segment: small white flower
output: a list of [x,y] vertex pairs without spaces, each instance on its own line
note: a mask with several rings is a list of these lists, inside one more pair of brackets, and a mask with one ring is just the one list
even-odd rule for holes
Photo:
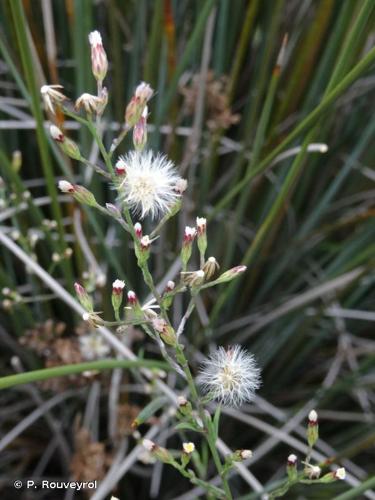
[[223,404],[227,406],[238,406],[253,399],[255,391],[260,387],[260,370],[258,367],[253,355],[249,353],[238,345],[227,348],[219,347],[203,364],[198,378],[198,382],[203,391],[213,399],[219,400]]
[[297,461],[297,456],[294,454],[290,454],[287,459],[288,465],[295,465]]
[[245,460],[252,457],[252,451],[247,449],[243,449],[242,451],[241,449],[240,455],[243,460]]
[[120,196],[123,202],[127,204],[133,211],[139,213],[143,219],[148,213],[154,218],[167,212],[178,199],[180,195],[174,188],[180,178],[173,163],[164,156],[160,154],[155,155],[152,151],[141,152],[129,152],[122,160],[126,163],[126,176],[120,185],[121,192]]
[[346,478],[346,472],[345,468],[341,467],[342,468],[337,469],[334,474],[336,479],[343,480]]
[[189,455],[195,451],[195,444],[192,442],[184,442],[182,446],[183,446],[183,451],[187,454]]
[[106,357],[110,352],[110,348],[106,342],[105,342],[100,334],[94,332],[89,334],[80,336],[79,338],[80,346],[80,350],[83,357],[87,360],[92,360]]

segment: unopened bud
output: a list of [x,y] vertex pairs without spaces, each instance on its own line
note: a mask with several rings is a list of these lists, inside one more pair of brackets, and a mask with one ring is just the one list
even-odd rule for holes
[[73,186],[75,189],[73,193],[74,198],[80,203],[95,207],[98,205],[94,196],[91,192],[82,186],[78,185]]
[[68,156],[73,159],[77,160],[81,160],[82,158],[78,145],[72,140],[66,137],[60,129],[54,125],[50,125],[50,131],[51,137],[57,142],[61,150]]
[[140,239],[142,238],[142,225],[138,222],[134,224],[134,228],[135,234],[139,240]]
[[180,413],[185,416],[190,415],[192,411],[192,406],[190,402],[183,396],[179,396],[177,400]]
[[221,283],[228,282],[236,278],[246,271],[247,267],[242,265],[233,268],[227,271],[220,276],[219,277],[219,278],[214,282],[218,284]]
[[92,312],[93,312],[93,305],[92,300],[83,286],[77,282],[74,283],[74,288],[78,299],[81,304],[87,311]]
[[125,282],[121,280],[117,279],[112,283],[112,294],[111,298],[112,304],[115,314],[116,318],[118,316],[120,307],[121,307],[123,296],[123,290],[125,286]]
[[134,291],[129,291],[127,295],[129,305],[132,306],[136,305],[138,302],[137,296],[136,295]]
[[196,218],[197,230],[198,237],[197,240],[198,248],[201,256],[204,257],[207,247],[207,241],[206,226],[207,222],[205,218],[198,217]]
[[17,150],[13,152],[12,157],[12,161],[11,166],[12,164],[12,168],[15,172],[19,172],[19,171],[22,165],[22,155],[21,151]]
[[308,416],[307,438],[310,449],[314,446],[318,439],[319,435],[318,416],[316,411],[315,410],[311,410]]
[[115,172],[117,176],[125,176],[126,174],[126,165],[125,161],[121,158],[116,162],[115,167]]
[[149,84],[142,82],[136,89],[134,94],[131,100],[127,106],[125,113],[125,121],[128,127],[132,127],[136,125],[139,121],[141,117],[145,107],[148,101],[153,95],[153,91]]
[[174,190],[176,193],[181,195],[186,191],[188,183],[186,179],[184,179],[180,178],[176,183]]
[[58,188],[64,193],[69,193],[73,194],[75,191],[75,186],[69,182],[64,180],[60,180],[58,183]]
[[171,280],[170,279],[167,283],[166,290],[168,292],[170,292],[174,290],[175,286],[175,282]]
[[152,322],[153,326],[155,330],[159,335],[163,342],[171,346],[176,346],[177,342],[177,338],[176,333],[172,326],[168,325],[168,324],[164,319],[157,317]]
[[289,480],[293,481],[297,479],[298,474],[297,469],[297,456],[293,454],[288,455],[287,464],[287,473]]
[[188,263],[191,257],[192,251],[192,244],[195,238],[196,234],[196,229],[192,227],[186,226],[185,229],[183,239],[183,243],[180,256],[181,257],[182,265],[183,270],[186,270],[187,266]]
[[232,456],[232,460],[236,462],[240,462],[252,457],[252,451],[247,449],[239,449],[234,452]]
[[101,35],[98,31],[94,31],[89,34],[89,41],[91,48],[91,52],[92,72],[96,80],[101,83],[104,79],[107,73],[108,67],[108,62],[106,54],[103,47]]
[[170,453],[166,449],[159,446],[152,441],[147,439],[144,439],[142,443],[146,450],[150,452],[156,458],[165,463],[169,463],[173,462],[173,458]]

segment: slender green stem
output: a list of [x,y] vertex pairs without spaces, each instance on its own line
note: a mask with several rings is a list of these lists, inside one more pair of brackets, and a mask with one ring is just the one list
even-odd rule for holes
[[44,380],[56,377],[73,375],[87,371],[100,371],[117,368],[131,368],[142,367],[152,369],[160,369],[167,370],[171,368],[163,361],[140,359],[130,360],[106,359],[97,361],[74,364],[25,372],[0,378],[0,389],[12,387],[16,385],[27,384],[33,382]]

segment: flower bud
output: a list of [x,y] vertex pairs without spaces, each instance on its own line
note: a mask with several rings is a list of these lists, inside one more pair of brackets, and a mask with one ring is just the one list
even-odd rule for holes
[[287,474],[290,481],[294,481],[296,480],[298,475],[297,468],[297,456],[293,454],[288,455],[287,464]]
[[236,462],[240,462],[252,457],[252,451],[247,449],[238,449],[240,450],[236,450],[232,455],[232,460]]
[[186,226],[185,229],[183,239],[183,243],[180,256],[182,261],[182,268],[185,270],[190,259],[192,252],[192,244],[195,238],[196,234],[196,229],[192,227]]
[[311,449],[313,447],[318,439],[319,435],[318,416],[316,411],[315,410],[311,410],[308,417],[307,438],[308,443]]
[[106,54],[103,47],[101,35],[98,31],[94,31],[89,34],[89,41],[91,48],[91,52],[92,72],[96,80],[101,84],[105,77],[107,73],[108,67],[108,62]]
[[197,242],[199,250],[201,256],[204,257],[207,247],[207,243],[206,224],[207,222],[205,218],[196,217],[196,221],[198,238],[197,237]]
[[54,125],[50,125],[50,131],[51,137],[57,142],[61,150],[68,156],[73,159],[77,160],[81,160],[82,158],[78,145],[72,140],[66,137],[60,129]]
[[246,271],[247,267],[242,265],[241,265],[230,269],[222,274],[215,282],[217,284],[231,281],[232,280],[239,276],[244,272]]
[[141,117],[145,107],[148,101],[153,95],[153,91],[149,84],[142,82],[136,89],[134,94],[131,100],[127,106],[125,113],[125,121],[127,126],[131,128],[136,125],[139,121]]
[[58,188],[64,193],[69,193],[73,194],[75,191],[75,186],[69,182],[64,180],[60,180],[58,183]]
[[153,327],[165,344],[175,347],[177,343],[177,338],[176,333],[172,326],[168,325],[168,324],[163,318],[157,317],[152,321]]
[[203,267],[203,270],[205,274],[205,278],[206,280],[210,280],[219,268],[220,267],[215,257],[209,257],[207,261],[205,263]]
[[93,305],[92,300],[89,296],[85,288],[77,282],[74,283],[74,288],[78,299],[81,304],[86,310],[86,311],[93,312]]
[[75,199],[80,203],[95,207],[98,205],[94,196],[91,192],[82,186],[78,185],[74,185],[74,192],[72,193]]
[[175,282],[171,280],[170,279],[167,283],[166,290],[166,292],[170,292],[174,290],[175,286]]
[[17,150],[13,152],[12,156],[12,160],[11,164],[13,171],[18,172],[19,172],[20,169],[22,165],[22,155],[21,151]]
[[121,158],[119,158],[115,165],[115,172],[117,176],[125,176],[126,174],[126,165],[125,161]]
[[143,234],[142,233],[142,225],[138,222],[134,224],[134,228],[135,234],[138,239],[141,239]]
[[178,402],[178,407],[181,414],[185,416],[191,415],[192,410],[192,406],[190,402],[183,396],[179,396],[177,400]]
[[165,463],[169,463],[173,462],[173,458],[170,453],[166,449],[159,446],[152,441],[147,439],[144,439],[142,443],[146,450],[150,452],[156,458]]
[[123,290],[125,286],[125,282],[121,280],[117,279],[113,282],[112,287],[112,294],[111,298],[112,304],[115,314],[116,318],[118,316],[120,307],[121,307],[123,296]]
[[131,306],[136,306],[134,305],[138,304],[138,300],[136,295],[134,291],[129,291],[127,295],[128,300],[128,304]]
[[148,109],[147,105],[146,105],[139,120],[135,125],[133,129],[133,142],[134,146],[137,151],[142,151],[147,143],[147,121]]

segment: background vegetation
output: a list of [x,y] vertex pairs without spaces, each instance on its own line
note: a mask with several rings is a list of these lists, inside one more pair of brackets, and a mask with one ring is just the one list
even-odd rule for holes
[[[94,29],[101,31],[111,67],[106,82],[110,97],[105,116],[105,143],[110,145],[123,121],[124,110],[139,80],[148,81],[157,92],[150,104],[150,145],[169,154],[190,184],[178,223],[168,225],[155,246],[151,264],[157,281],[172,278],[179,272],[177,257],[184,227],[197,214],[208,217],[209,251],[224,269],[242,263],[250,268],[238,282],[206,292],[186,330],[187,349],[196,366],[211,346],[241,343],[255,353],[263,371],[263,384],[254,405],[223,411],[220,436],[230,448],[252,448],[254,459],[230,479],[236,499],[261,498],[263,488],[275,487],[284,475],[286,458],[292,451],[304,457],[306,414],[315,407],[321,420],[316,460],[330,458],[347,469],[349,481],[307,488],[295,487],[287,498],[374,498],[374,337],[374,173],[372,169],[374,128],[374,2],[370,0],[240,0],[38,1],[3,0],[0,4],[0,165],[3,182],[0,187],[0,281],[3,307],[0,313],[1,370],[2,375],[80,361],[76,339],[84,328],[68,297],[75,279],[85,278],[86,287],[94,291],[101,311],[111,315],[110,286],[114,278],[122,278],[145,299],[134,258],[123,232],[96,213],[86,211],[58,193],[56,185],[60,177],[86,184],[101,203],[113,201],[113,192],[85,167],[62,156],[50,139],[38,91],[43,83],[60,83],[72,98],[94,90],[87,34]],[[149,400],[144,385],[128,371],[113,370],[88,378],[81,375],[2,390],[0,416],[3,433],[0,458],[2,498],[15,498],[9,480],[18,477],[70,478],[104,477],[116,457],[131,457],[116,494],[121,498],[193,499],[199,494],[170,470],[143,464],[130,454],[134,444],[129,423]],[[87,132],[60,115],[57,121],[95,163],[102,161]],[[160,408],[150,422],[158,440],[178,447],[165,412]],[[158,358],[153,346],[136,332],[125,343],[138,357]],[[177,322],[186,306],[180,299],[173,310]],[[289,38],[282,59],[277,58],[286,32]],[[120,407],[115,419],[111,397],[115,394]],[[53,498],[38,490],[26,498]],[[175,376],[168,375],[168,386],[175,387]],[[119,148],[124,151],[131,146],[130,140]]]

